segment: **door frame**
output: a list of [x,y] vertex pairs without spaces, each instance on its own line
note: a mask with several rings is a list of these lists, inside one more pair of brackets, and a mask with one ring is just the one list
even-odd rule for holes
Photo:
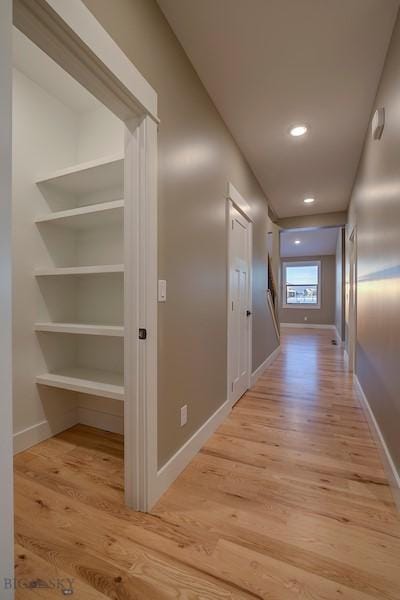
[[355,373],[356,369],[356,358],[357,336],[357,228],[354,226],[349,236],[349,304],[348,339],[348,344],[347,348],[348,352],[348,367],[351,372]]
[[[157,129],[159,122],[157,115],[157,94],[87,8],[81,0],[13,0],[13,15],[14,25],[125,123],[125,224],[124,237],[125,259],[125,343],[125,391],[124,414],[125,444],[125,499],[127,505],[137,510],[146,511],[151,509],[157,477],[157,235]],[[138,339],[139,328],[147,329],[147,339]]]
[[[233,397],[232,385],[231,352],[231,342],[232,314],[231,305],[232,301],[231,294],[231,243],[232,239],[231,214],[231,209],[234,208],[239,211],[249,224],[248,250],[249,262],[249,276],[248,281],[249,289],[248,294],[250,311],[253,312],[252,290],[253,276],[253,266],[252,262],[253,254],[253,225],[254,221],[252,214],[251,207],[231,182],[228,182],[226,209],[227,249],[227,398],[229,406],[232,407],[236,402]],[[248,380],[247,389],[251,388],[252,360],[252,338],[253,316],[251,314],[248,332]]]
[[1,0],[0,5],[0,87],[1,91],[0,120],[1,135],[0,140],[0,236],[0,352],[0,386],[1,392],[0,415],[0,472],[1,490],[0,513],[0,586],[2,598],[13,599],[13,590],[4,590],[5,579],[14,577],[13,535],[13,484],[12,467],[13,463],[12,444],[12,363],[12,262],[11,249],[12,245],[11,228],[11,198],[12,170],[11,166],[12,148],[11,130],[12,80],[11,64],[12,60],[12,0]]

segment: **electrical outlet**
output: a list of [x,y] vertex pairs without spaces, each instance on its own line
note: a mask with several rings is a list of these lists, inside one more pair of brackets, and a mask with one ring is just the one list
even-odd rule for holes
[[181,407],[180,420],[181,427],[187,424],[187,405],[183,405],[185,406]]

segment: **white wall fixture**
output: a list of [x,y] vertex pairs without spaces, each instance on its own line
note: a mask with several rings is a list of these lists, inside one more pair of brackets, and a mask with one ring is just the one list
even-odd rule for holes
[[306,134],[308,130],[307,126],[303,124],[299,125],[295,125],[290,128],[290,135],[293,137],[300,137]]
[[158,298],[159,302],[166,302],[167,292],[167,284],[166,280],[159,280],[158,283]]
[[188,416],[188,410],[187,405],[183,405],[185,406],[181,407],[180,416],[180,425],[183,426],[187,424]]
[[372,121],[372,136],[374,140],[380,140],[382,136],[385,124],[385,108],[380,106],[375,112]]
[[[80,407],[73,403],[81,397],[92,399],[102,408],[105,402],[114,402],[123,416],[125,464],[125,495],[127,504],[138,510],[150,510],[157,476],[157,114],[157,95],[81,1],[47,0],[14,0],[14,25],[98,100],[121,125],[121,153],[89,157],[100,139],[98,133],[89,140],[81,139],[77,159],[60,169],[52,160],[46,175],[37,174],[32,180],[35,233],[39,251],[33,268],[38,292],[37,318],[29,334],[37,336],[43,367],[28,383],[51,395],[57,387],[65,400],[71,398],[71,415],[76,407],[86,423],[90,412],[87,399]],[[43,419],[37,432],[25,429],[30,440],[53,434]],[[22,430],[18,438],[18,448],[24,447]],[[98,423],[105,422],[99,410]]]

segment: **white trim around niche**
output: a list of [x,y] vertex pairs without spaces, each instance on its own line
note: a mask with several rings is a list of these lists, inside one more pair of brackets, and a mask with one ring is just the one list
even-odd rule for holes
[[[13,0],[14,25],[118,117],[125,123],[125,289],[125,317],[125,391],[124,414],[125,444],[125,499],[128,506],[145,512],[151,508],[152,489],[157,479],[157,219],[157,125],[157,94],[87,8],[81,0],[34,0]],[[23,445],[36,436],[52,435],[53,431],[43,422],[18,435],[16,445]],[[139,339],[139,329],[146,329],[147,339]],[[66,425],[74,419],[69,417],[64,420]]]

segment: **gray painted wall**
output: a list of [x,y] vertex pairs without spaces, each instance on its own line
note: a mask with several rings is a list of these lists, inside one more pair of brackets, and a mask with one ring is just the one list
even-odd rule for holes
[[357,292],[358,307],[357,322],[356,372],[398,470],[400,470],[400,370],[399,366],[400,346],[400,150],[400,21],[398,17],[373,109],[383,106],[386,112],[386,124],[381,141],[373,141],[368,128],[363,152],[350,204],[348,235],[357,226],[358,279]]
[[13,592],[3,588],[4,579],[14,577],[13,554],[13,517],[12,494],[12,406],[11,383],[12,378],[11,365],[12,348],[11,333],[11,158],[11,39],[12,5],[11,0],[1,0],[0,5],[0,84],[1,94],[0,117],[0,199],[0,324],[0,387],[1,391],[0,404],[0,483],[1,489],[0,514],[0,595],[4,600],[13,598]]
[[[228,179],[232,182],[252,207],[255,218],[253,252],[253,369],[257,368],[276,347],[277,343],[265,297],[267,282],[267,242],[268,206],[261,189],[195,72],[192,66],[154,0],[114,0],[111,11],[109,0],[84,0],[88,7],[158,93],[161,124],[159,130],[159,277],[168,281],[168,301],[159,307],[159,401],[158,410],[159,428],[158,441],[160,466],[166,462],[183,444],[227,399],[227,380],[226,373],[227,353],[226,202],[225,198]],[[179,424],[180,407],[188,403],[188,424],[182,429]]]
[[345,302],[344,298],[345,282],[345,229],[343,228],[339,233],[337,243],[335,262],[336,264],[336,285],[335,308],[335,323],[337,331],[342,341],[345,339],[345,316],[344,312]]
[[[314,308],[280,308],[280,323],[311,324],[335,324],[336,279],[335,274],[335,255],[328,255],[326,256],[298,257],[294,258],[282,258],[280,263],[287,262],[299,262],[321,260],[321,305],[320,309]],[[281,305],[284,298],[284,294],[282,290],[281,297]],[[307,321],[303,320],[307,316]],[[282,275],[281,279],[283,283]]]

